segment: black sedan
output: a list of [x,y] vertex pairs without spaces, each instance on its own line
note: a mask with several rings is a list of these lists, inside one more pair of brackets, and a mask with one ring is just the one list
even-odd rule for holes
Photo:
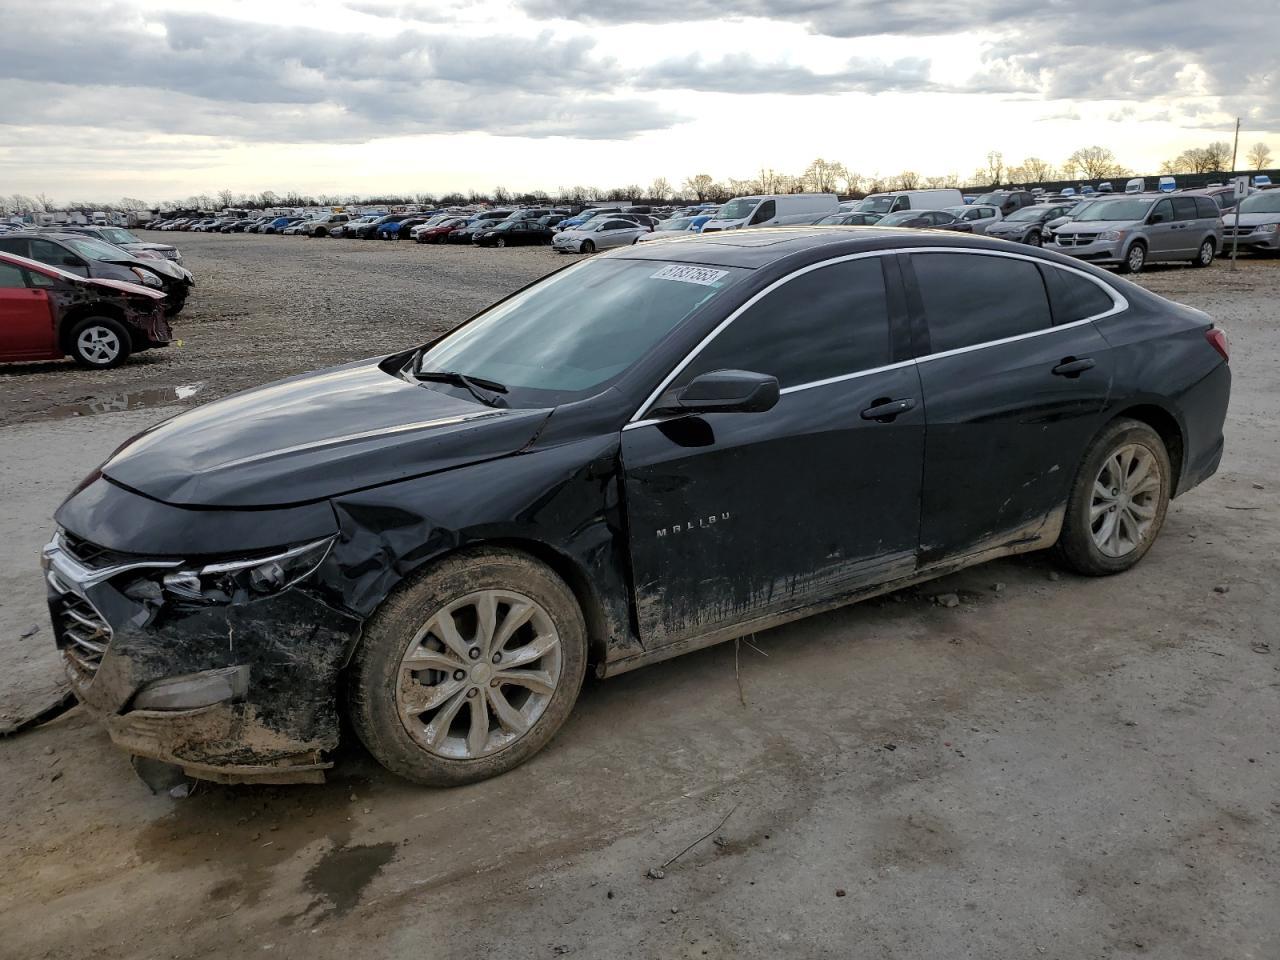
[[877,222],[877,226],[955,230],[953,231],[972,233],[972,226],[949,212],[940,210],[906,210],[885,215]]
[[485,230],[479,231],[473,234],[473,242],[480,246],[489,246],[504,247],[514,245],[550,244],[553,234],[552,229],[532,220],[523,221],[503,221]]
[[42,233],[10,233],[0,238],[0,250],[51,265],[83,277],[109,279],[141,284],[164,292],[166,297],[164,309],[167,316],[174,316],[182,310],[194,282],[192,274],[179,264],[166,259],[136,257],[124,249],[90,236],[58,232]]
[[1208,317],[1076,260],[980,238],[900,230],[794,227],[630,246],[577,263],[532,284],[426,345],[280,382],[198,407],[140,433],[79,485],[57,512],[58,531],[43,553],[55,638],[74,690],[146,775],[285,782],[320,779],[340,736],[339,704],[372,754],[394,772],[427,785],[462,784],[509,770],[543,748],[569,715],[589,666],[601,678],[999,557],[1055,547],[1061,563],[1088,577],[1123,572],[1141,560],[1160,532],[1171,498],[1188,492],[1218,469],[1230,386],[1226,339]]

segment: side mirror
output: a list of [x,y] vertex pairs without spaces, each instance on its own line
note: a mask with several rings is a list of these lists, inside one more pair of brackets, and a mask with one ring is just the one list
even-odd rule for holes
[[1153,213],[1150,217],[1148,222],[1150,225],[1154,225],[1165,222],[1165,216],[1161,213]]
[[706,373],[697,377],[681,390],[669,408],[681,412],[764,412],[774,407],[779,400],[780,392],[777,379],[770,375],[738,370],[720,370]]

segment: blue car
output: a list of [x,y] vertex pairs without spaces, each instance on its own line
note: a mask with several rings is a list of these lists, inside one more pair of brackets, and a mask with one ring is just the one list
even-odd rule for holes
[[282,216],[276,218],[261,229],[261,232],[265,234],[274,233],[281,233],[287,227],[300,221],[303,217],[293,216]]

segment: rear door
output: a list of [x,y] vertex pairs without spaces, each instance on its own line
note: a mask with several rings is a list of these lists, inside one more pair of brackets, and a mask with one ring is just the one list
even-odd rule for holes
[[42,359],[58,356],[53,315],[50,299],[46,290],[30,286],[29,272],[11,264],[0,262],[0,359],[9,360]]
[[1171,198],[1174,217],[1173,232],[1177,244],[1176,252],[1186,257],[1192,257],[1197,252],[1202,232],[1199,228],[1196,198],[1183,196]]
[[664,393],[712,370],[741,369],[777,376],[782,390],[778,405],[765,412],[673,416],[630,423],[622,434],[624,489],[636,610],[642,641],[650,649],[790,610],[912,573],[915,567],[924,425],[919,381],[909,346],[895,259],[863,256],[800,270],[746,307],[678,371]]
[[[1087,442],[1096,431],[1109,394],[1112,362],[1108,345],[1081,311],[1064,306],[1055,325],[1045,280],[1037,261],[1014,254],[921,251],[904,255],[909,297],[916,315],[920,374],[927,414],[920,548],[923,563],[1035,536],[1052,511],[1062,503]],[[1099,314],[1116,306],[1111,297],[1083,274],[1066,270],[1072,283],[1083,277]]]

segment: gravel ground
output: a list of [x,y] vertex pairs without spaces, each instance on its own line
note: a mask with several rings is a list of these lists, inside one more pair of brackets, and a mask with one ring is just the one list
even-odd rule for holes
[[[357,747],[345,747],[329,784],[289,789],[203,786],[187,801],[150,796],[100,730],[77,711],[0,746],[0,956],[45,957],[407,957],[761,958],[786,957],[1274,960],[1280,953],[1275,891],[1280,887],[1280,643],[1280,597],[1273,589],[1280,550],[1280,329],[1280,262],[1241,261],[1240,270],[1164,268],[1143,276],[1144,285],[1213,313],[1233,340],[1234,392],[1221,473],[1172,506],[1162,538],[1134,572],[1101,581],[1057,574],[1045,556],[1015,558],[759,635],[738,662],[728,644],[589,686],[563,732],[535,761],[495,781],[443,792],[415,788],[386,775]],[[33,693],[53,670],[35,555],[60,496],[118,442],[176,409],[163,390],[203,381],[201,400],[287,373],[389,350],[457,322],[477,307],[564,261],[546,250],[477,251],[255,237],[183,237],[184,250],[201,283],[180,328],[186,347],[101,375],[50,364],[2,375],[0,450],[0,712]],[[709,831],[713,834],[652,879],[645,874]],[[144,396],[140,409],[51,420],[127,402]],[[946,609],[929,598],[953,590],[963,602]]]

